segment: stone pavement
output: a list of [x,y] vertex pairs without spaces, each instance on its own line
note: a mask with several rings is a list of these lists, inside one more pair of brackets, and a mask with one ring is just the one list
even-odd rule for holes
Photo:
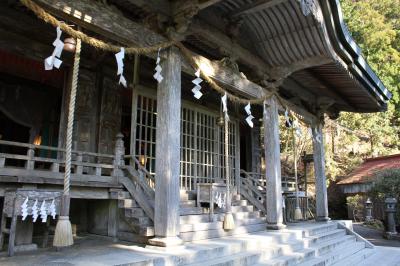
[[353,223],[353,228],[355,232],[359,234],[363,237],[368,240],[373,244],[377,246],[398,247],[400,247],[400,241],[396,240],[388,240],[384,238],[383,239],[382,233],[381,231],[367,227],[361,225],[361,223]]

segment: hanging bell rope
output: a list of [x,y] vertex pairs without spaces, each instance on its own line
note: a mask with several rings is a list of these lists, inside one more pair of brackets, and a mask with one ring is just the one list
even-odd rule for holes
[[299,197],[298,192],[299,194],[298,187],[298,181],[297,162],[297,152],[295,131],[294,123],[292,123],[291,129],[293,148],[294,170],[295,180],[295,194],[296,192],[295,198],[296,202],[295,207],[294,218],[296,221],[304,219],[303,218],[302,213],[300,207]]
[[226,210],[224,219],[223,224],[223,228],[226,230],[233,230],[235,227],[234,219],[232,214],[231,199],[230,186],[231,186],[229,162],[229,118],[227,110],[225,110],[224,121],[224,152],[225,166],[226,188]]
[[72,227],[69,219],[70,197],[70,184],[71,172],[72,150],[73,123],[74,121],[75,106],[78,83],[81,47],[81,40],[77,38],[76,44],[76,48],[74,58],[74,62],[72,75],[72,79],[69,103],[67,128],[66,143],[65,165],[64,188],[62,198],[60,215],[57,222],[53,244],[56,247],[64,247],[73,245]]

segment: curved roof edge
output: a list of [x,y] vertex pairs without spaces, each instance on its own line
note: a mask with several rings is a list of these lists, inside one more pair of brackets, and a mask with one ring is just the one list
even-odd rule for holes
[[[338,39],[332,43],[336,43],[336,47],[342,58],[346,63],[350,72],[369,90],[369,92],[380,100],[384,107],[387,101],[391,99],[392,95],[369,65],[362,55],[361,48],[356,43],[349,31],[344,20],[339,0],[330,0],[326,1],[322,1],[321,6],[325,15],[331,15],[331,19],[325,19],[326,23],[331,23],[330,27],[335,33],[331,32],[333,38]],[[329,1],[329,6],[325,4]]]

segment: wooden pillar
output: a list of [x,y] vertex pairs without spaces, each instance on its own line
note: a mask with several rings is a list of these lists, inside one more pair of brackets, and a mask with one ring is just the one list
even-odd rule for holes
[[[131,112],[131,121],[130,142],[130,150],[129,154],[133,156],[135,156],[136,152],[135,148],[136,144],[136,136],[137,114],[137,109],[138,91],[140,64],[140,56],[135,54],[134,61],[133,79],[132,90]],[[130,165],[135,165],[135,163],[133,159],[130,160]]]
[[162,246],[167,247],[181,244],[182,240],[178,237],[179,233],[179,208],[180,196],[179,185],[180,163],[180,133],[181,101],[181,59],[176,47],[166,49],[166,59],[161,62],[163,79],[158,85],[157,94],[157,118],[156,141],[156,163],[155,196],[155,215],[154,220],[155,234],[155,238],[149,240],[150,245]]
[[313,133],[313,146],[314,168],[315,173],[316,195],[316,221],[327,221],[331,219],[328,216],[328,208],[327,191],[325,171],[325,160],[324,156],[325,156],[323,137],[322,130],[323,125],[320,123],[314,126]]
[[278,105],[274,96],[266,101],[266,105],[264,111],[264,135],[265,157],[265,162],[266,166],[265,170],[266,186],[267,193],[266,198],[267,222],[267,228],[278,230],[284,228],[283,220],[282,199],[281,176],[280,148],[279,129],[279,124]]

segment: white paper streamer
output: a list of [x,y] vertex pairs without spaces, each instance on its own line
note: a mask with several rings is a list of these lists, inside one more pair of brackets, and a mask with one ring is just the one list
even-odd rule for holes
[[[308,132],[311,138],[316,140],[319,143],[321,143],[321,138],[320,133],[319,135],[315,128],[313,129],[309,127],[308,130]],[[315,139],[313,133],[313,132],[315,132]]]
[[42,223],[46,223],[47,219],[47,213],[46,204],[45,200],[44,200],[41,205],[40,210],[40,214],[42,221]]
[[248,116],[247,115],[246,121],[249,125],[252,129],[254,125],[252,119],[254,119],[254,116],[252,116],[251,111],[251,106],[249,102],[245,107],[246,108],[244,108]]
[[193,87],[192,92],[194,93],[194,97],[197,99],[200,99],[202,96],[203,95],[201,91],[201,87],[200,83],[203,81],[200,77],[200,68],[199,70],[195,72],[195,74],[196,78],[191,82],[196,85]]
[[294,126],[295,133],[299,138],[302,137],[302,131],[296,118],[293,123],[293,128]]
[[54,220],[56,217],[56,213],[55,200],[53,199],[49,207],[49,210],[50,214]]
[[59,59],[63,50],[64,44],[60,39],[62,32],[59,26],[56,28],[57,36],[54,42],[53,41],[53,46],[55,47],[51,56],[50,56],[44,60],[45,70],[52,70],[54,66],[57,70],[60,66],[62,62],[63,61]]
[[32,214],[33,222],[37,222],[36,221],[38,217],[38,210],[37,203],[38,205],[38,200],[35,200],[35,201],[32,207]]
[[226,194],[222,192],[216,192],[214,200],[218,207],[221,208],[225,208],[226,204]]
[[157,81],[159,84],[163,79],[163,77],[161,73],[162,69],[161,65],[160,64],[160,50],[159,48],[156,61],[155,74],[153,76]]
[[316,137],[315,135],[315,140],[319,143],[321,143],[321,135],[318,133],[316,128],[314,128],[314,130]]
[[21,210],[22,220],[24,221],[28,215],[28,203],[27,205],[29,198],[28,200],[28,196],[24,201],[21,206]]
[[289,113],[287,108],[286,108],[285,112],[284,116],[285,114],[285,119],[288,126],[291,127],[292,127],[292,124],[289,118]]
[[221,97],[221,99],[223,107],[223,111],[225,115],[225,117],[228,121],[229,119],[227,105],[227,95],[225,92],[224,96]]
[[117,75],[120,75],[119,84],[122,84],[126,89],[127,85],[127,82],[124,76],[123,75],[124,65],[123,60],[125,56],[125,50],[122,46],[120,52],[116,53],[115,55],[117,63]]

